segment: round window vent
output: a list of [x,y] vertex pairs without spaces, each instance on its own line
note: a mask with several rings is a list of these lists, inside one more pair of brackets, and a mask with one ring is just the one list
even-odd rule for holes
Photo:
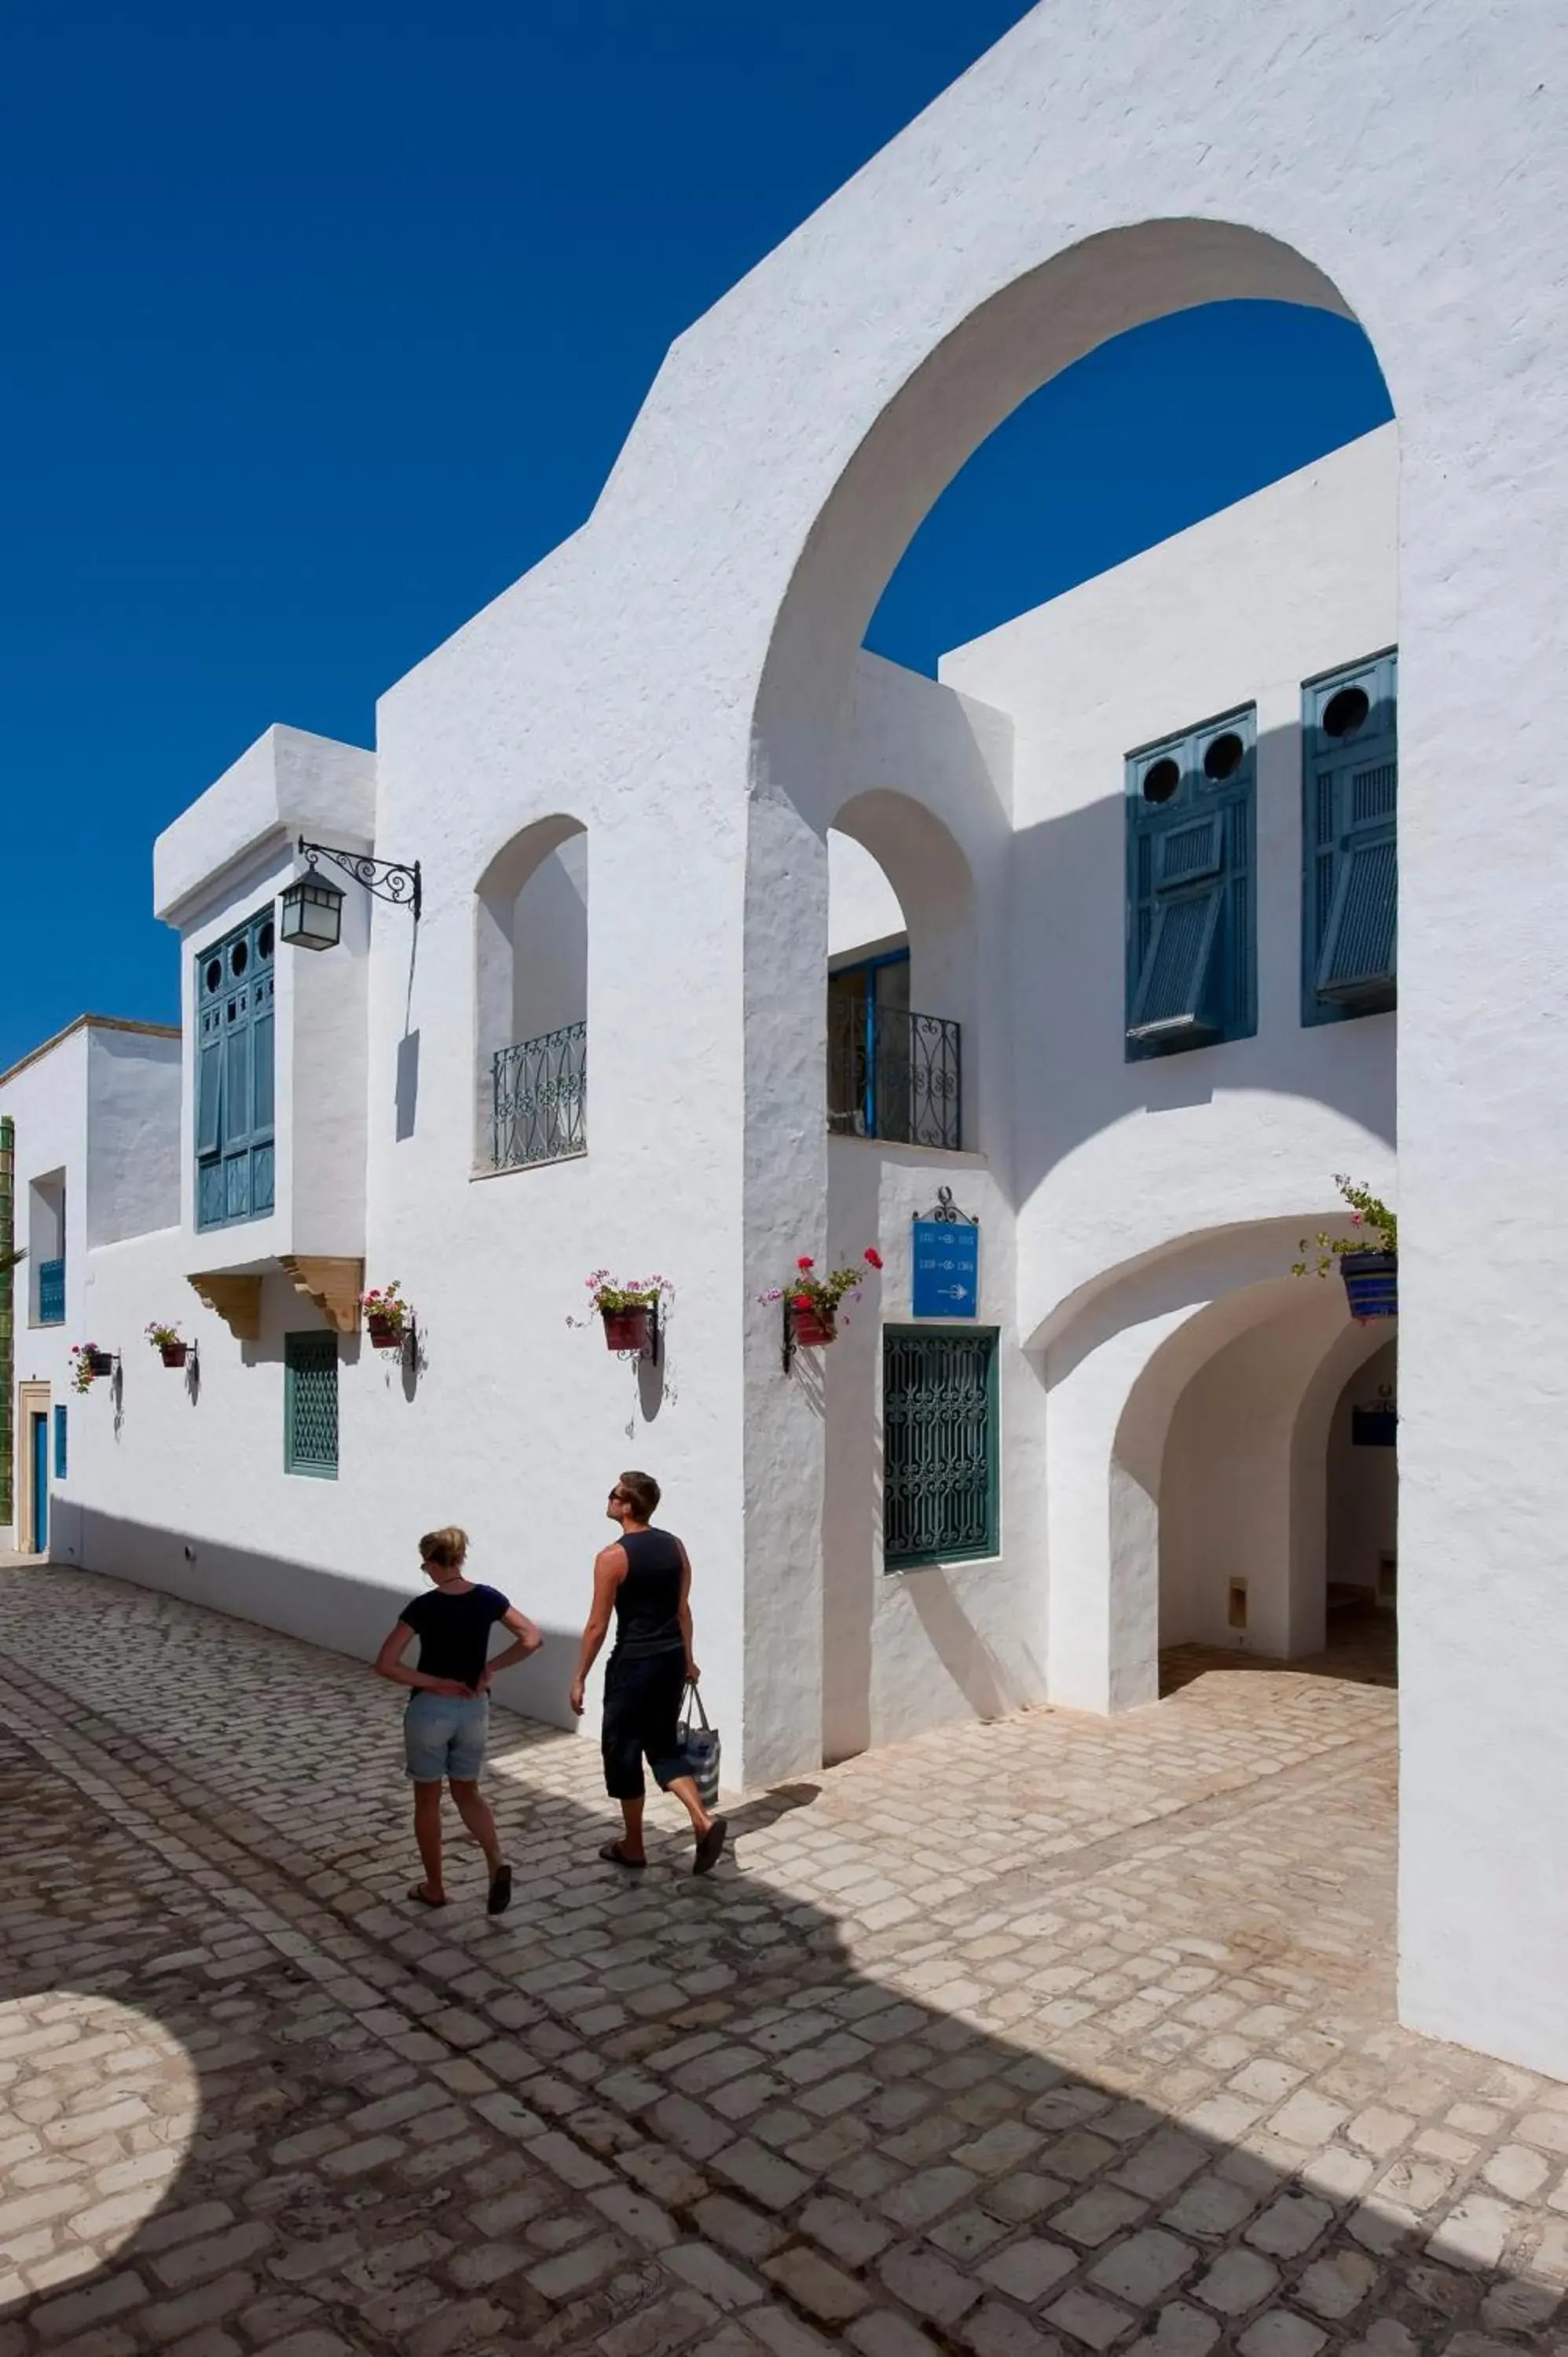
[[249,953],[246,942],[242,940],[234,943],[230,952],[230,969],[232,975],[238,977],[243,974],[249,963]]
[[257,944],[259,956],[264,960],[272,958],[274,943],[274,929],[273,920],[269,920],[263,923],[259,931]]
[[1141,791],[1144,799],[1151,803],[1161,804],[1169,801],[1176,793],[1180,784],[1180,770],[1176,760],[1169,757],[1163,757],[1151,765],[1143,779]]
[[214,957],[207,963],[204,974],[205,987],[210,992],[215,992],[220,988],[222,978],[222,968],[220,961]]
[[1366,722],[1369,710],[1369,700],[1364,690],[1358,686],[1342,688],[1331,698],[1323,714],[1322,724],[1325,733],[1334,738],[1343,738],[1356,732]]
[[1224,733],[1211,741],[1206,749],[1203,759],[1204,775],[1211,782],[1223,782],[1235,774],[1244,759],[1245,748],[1240,736],[1233,731]]

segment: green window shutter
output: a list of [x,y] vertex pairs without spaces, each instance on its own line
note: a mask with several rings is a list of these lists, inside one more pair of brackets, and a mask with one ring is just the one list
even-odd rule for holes
[[197,1226],[204,1230],[263,1216],[274,1206],[274,927],[270,902],[232,932],[201,952],[197,962],[198,1048],[196,1087]]
[[62,1480],[68,1478],[68,1411],[65,1404],[57,1404],[54,1408],[54,1472],[56,1480]]
[[1255,822],[1255,711],[1250,706],[1129,756],[1127,765],[1127,893],[1126,1055],[1132,1059],[1248,1036],[1256,1028],[1255,952],[1251,893]]
[[1391,1009],[1397,997],[1397,654],[1391,651],[1308,683],[1303,689],[1304,811],[1303,1020],[1312,1024]]
[[983,1328],[963,1332],[894,1327],[884,1334],[884,1563],[889,1571],[940,1562],[993,1555],[998,1552],[999,1439],[996,1398],[996,1332]]
[[338,1469],[338,1340],[335,1332],[312,1331],[290,1333],[285,1336],[285,1467],[288,1473],[335,1479]]

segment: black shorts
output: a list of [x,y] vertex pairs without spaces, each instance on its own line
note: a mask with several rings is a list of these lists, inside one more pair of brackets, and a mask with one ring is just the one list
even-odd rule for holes
[[607,1791],[612,1799],[629,1800],[644,1796],[643,1761],[645,1757],[660,1789],[691,1771],[678,1735],[678,1720],[686,1684],[683,1652],[669,1652],[640,1659],[612,1655],[606,1673],[602,1729],[602,1748]]

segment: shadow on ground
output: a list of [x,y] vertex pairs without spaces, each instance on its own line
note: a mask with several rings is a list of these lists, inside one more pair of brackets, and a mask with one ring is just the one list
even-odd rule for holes
[[[0,1928],[0,2357],[120,2357],[173,2348],[190,2357],[591,2351],[611,2357],[793,2357],[844,2344],[869,2357],[1026,2357],[1133,2347],[1145,2357],[1542,2350],[1558,2287],[1488,2253],[1498,2203],[1455,2169],[1445,2225],[1366,2190],[1372,2169],[1321,2123],[1320,2150],[1297,2169],[1162,2108],[1060,2059],[1025,2006],[1006,2036],[911,1993],[950,1940],[944,1904],[878,1942],[789,1885],[791,1846],[819,1818],[817,1779],[757,1798],[736,1813],[737,1856],[707,1882],[689,1878],[684,1845],[661,1841],[646,1877],[618,1876],[594,1857],[606,1827],[585,1749],[497,1715],[493,1789],[518,1877],[512,1914],[487,1921],[473,1864],[456,1878],[464,1903],[417,1921],[398,1896],[413,1873],[385,1695],[341,1661],[161,1598],[118,1699],[106,1674],[54,1683],[72,1639],[102,1646],[151,1599],[72,1575],[48,1674],[14,1621],[0,1641],[0,1836],[9,1863]],[[1213,2083],[1259,2071],[1288,2105],[1309,2045],[1331,2082],[1336,2032],[1283,2003],[1287,1978],[1195,1932],[1156,1953],[1160,1986],[1233,2043]],[[998,1887],[969,1913],[1025,1990],[1051,1902]],[[209,1640],[263,1666],[216,1697],[201,1673]],[[1474,2103],[1520,2074],[1460,2057]],[[1376,2040],[1343,2061],[1348,2102],[1372,2085]],[[853,1878],[842,1906],[866,1921]]]

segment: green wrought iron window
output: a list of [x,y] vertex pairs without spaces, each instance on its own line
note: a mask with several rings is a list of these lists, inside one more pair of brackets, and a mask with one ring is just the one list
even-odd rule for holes
[[884,1334],[884,1563],[886,1571],[994,1555],[998,1548],[999,1437],[996,1395],[996,1330],[954,1330],[922,1328],[888,1328]]
[[338,1460],[338,1341],[334,1332],[308,1331],[290,1333],[285,1337],[285,1467],[288,1473],[330,1479],[337,1478]]

